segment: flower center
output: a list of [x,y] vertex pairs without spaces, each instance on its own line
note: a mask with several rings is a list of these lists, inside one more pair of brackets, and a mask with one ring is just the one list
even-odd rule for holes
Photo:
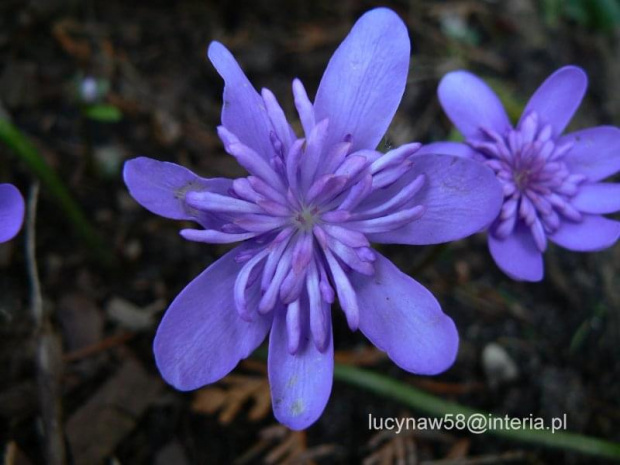
[[304,207],[301,211],[297,212],[293,219],[293,223],[299,231],[307,232],[311,231],[313,227],[316,223],[318,218],[318,213],[319,209],[315,205],[310,207]]
[[563,158],[571,149],[573,144],[569,142],[561,142],[553,137],[551,125],[541,123],[536,112],[532,112],[521,121],[516,129],[511,129],[503,135],[486,128],[480,128],[486,136],[486,140],[469,142],[483,157],[482,161],[494,170],[503,187],[504,195],[504,204],[500,214],[492,228],[492,233],[499,238],[504,238],[511,234],[519,221],[525,224],[531,231],[538,249],[542,252],[546,249],[546,234],[551,234],[558,230],[562,218],[575,222],[582,222],[582,215],[571,203],[585,177],[571,173]]
[[530,172],[527,170],[520,171],[516,171],[513,176],[514,182],[519,191],[523,192],[529,184],[530,178]]

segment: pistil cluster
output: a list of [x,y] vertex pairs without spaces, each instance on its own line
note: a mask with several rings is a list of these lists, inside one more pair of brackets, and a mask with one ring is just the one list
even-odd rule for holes
[[[356,296],[348,276],[351,271],[367,275],[374,274],[375,255],[365,234],[392,231],[420,218],[425,212],[424,206],[411,204],[412,199],[425,183],[424,175],[420,174],[398,194],[388,199],[372,195],[389,186],[409,171],[413,165],[411,157],[420,146],[416,143],[406,145],[385,154],[372,150],[352,151],[351,135],[334,144],[327,144],[330,121],[326,119],[315,123],[306,110],[311,106],[301,82],[296,80],[293,87],[297,108],[304,126],[306,138],[296,138],[273,94],[265,89],[261,94],[274,130],[270,134],[272,152],[268,157],[262,157],[240,141],[237,136],[222,126],[217,130],[227,152],[234,156],[251,174],[247,177],[235,179],[227,195],[206,191],[191,191],[186,193],[186,203],[190,208],[226,219],[219,229],[183,230],[182,234],[186,239],[214,243],[249,241],[247,246],[235,257],[237,261],[244,264],[235,283],[234,295],[237,311],[244,320],[251,321],[257,314],[269,314],[279,302],[287,307],[286,320],[289,352],[295,355],[307,330],[320,351],[326,350],[329,339],[330,307],[337,295],[351,330],[357,330],[359,323],[359,311]],[[248,288],[259,279],[261,294],[257,309],[248,304]],[[309,328],[305,329],[303,321],[309,321]],[[308,309],[309,315],[302,315],[303,309]]]
[[506,134],[502,135],[491,129],[486,128],[482,129],[488,140],[481,142],[476,141],[469,144],[486,157],[485,164],[494,170],[503,188],[504,202],[500,215],[492,229],[492,233],[501,240],[512,234],[519,218],[529,227],[538,250],[544,252],[547,246],[547,234],[552,234],[558,230],[562,218],[577,223],[582,221],[583,215],[572,205],[571,200],[577,193],[580,185],[587,179],[585,175],[571,173],[562,158],[571,150],[574,144],[570,139],[560,142],[552,138],[552,127],[548,124],[542,124],[536,111],[532,111],[521,122],[516,129],[509,129]]

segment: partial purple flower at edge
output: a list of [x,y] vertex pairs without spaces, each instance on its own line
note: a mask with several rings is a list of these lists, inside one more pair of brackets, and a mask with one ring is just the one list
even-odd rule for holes
[[0,184],[0,243],[7,242],[17,235],[23,223],[25,208],[24,200],[17,188],[11,184]]
[[566,66],[553,73],[538,89],[530,99],[517,126],[513,128],[498,97],[482,80],[467,71],[457,71],[447,74],[440,83],[438,93],[442,107],[454,124],[464,135],[467,144],[441,142],[425,146],[420,152],[449,154],[479,160],[494,170],[503,187],[503,207],[488,231],[489,249],[497,265],[510,277],[517,280],[538,281],[543,278],[543,255],[549,240],[567,249],[577,251],[596,251],[612,246],[620,235],[620,223],[601,215],[620,211],[620,184],[599,182],[620,171],[620,128],[608,126],[600,126],[561,135],[579,106],[587,88],[587,75],[576,66]]
[[333,375],[333,346],[330,309],[337,296],[351,330],[359,329],[405,371],[431,375],[447,369],[455,359],[459,339],[453,321],[445,315],[431,293],[370,247],[370,242],[413,244],[429,244],[459,239],[487,227],[500,209],[500,187],[491,170],[473,161],[442,155],[417,156],[418,144],[408,144],[384,154],[375,151],[403,96],[409,63],[410,46],[406,27],[393,11],[378,8],[362,16],[331,59],[312,103],[299,79],[293,82],[293,96],[306,138],[295,135],[274,95],[266,89],[258,95],[229,51],[221,43],[212,42],[207,55],[225,82],[222,124],[217,131],[226,149],[250,174],[234,180],[201,178],[181,166],[136,157],[125,165],[124,178],[134,199],[153,212],[168,218],[197,221],[203,228],[180,231],[185,239],[211,243],[243,242],[197,277],[174,300],[160,324],[154,343],[155,360],[165,380],[180,390],[190,390],[221,379],[256,348],[270,331],[268,367],[274,413],[278,420],[294,429],[306,428],[320,417],[330,395]]

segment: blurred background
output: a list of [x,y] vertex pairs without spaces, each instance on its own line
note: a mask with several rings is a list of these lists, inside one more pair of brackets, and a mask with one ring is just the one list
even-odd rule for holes
[[[121,178],[122,162],[138,155],[179,163],[202,175],[234,177],[244,174],[217,139],[223,84],[205,57],[210,40],[219,40],[229,47],[257,88],[268,87],[277,95],[292,122],[295,118],[290,88],[293,77],[301,78],[312,97],[332,53],[361,13],[379,4],[394,9],[407,24],[412,42],[411,67],[405,96],[386,138],[387,145],[458,138],[435,98],[438,81],[449,70],[465,68],[483,77],[500,95],[513,119],[518,116],[531,92],[554,70],[569,63],[583,67],[590,78],[589,91],[569,129],[620,123],[620,4],[617,0],[411,1],[295,0],[137,2],[58,0],[2,0],[0,7],[0,182],[14,182],[27,198],[36,179],[41,182],[34,239],[24,233],[0,247],[0,443],[5,464],[346,464],[608,463],[598,459],[465,432],[409,431],[398,436],[368,430],[368,417],[420,417],[397,402],[336,382],[324,416],[306,432],[294,433],[277,424],[272,416],[263,360],[246,360],[224,381],[193,393],[179,393],[163,384],[154,365],[150,346],[158,322],[167,305],[188,282],[228,249],[188,242],[177,235],[182,224],[150,214],[129,197]],[[449,400],[502,415],[550,418],[567,414],[569,431],[620,441],[620,246],[595,254],[576,254],[553,247],[546,253],[546,278],[539,284],[514,283],[499,271],[489,257],[484,236],[477,236],[439,248],[384,246],[379,249],[433,292],[460,329],[461,345],[457,363],[441,376],[429,378],[406,374],[368,344],[360,333],[350,333],[340,311],[334,306],[335,344],[339,362],[366,367]],[[35,301],[25,248],[35,247],[42,302]]]

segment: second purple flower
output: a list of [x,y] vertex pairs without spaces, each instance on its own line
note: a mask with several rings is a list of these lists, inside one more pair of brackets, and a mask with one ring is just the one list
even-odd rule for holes
[[601,215],[620,211],[620,184],[599,182],[620,171],[620,128],[609,126],[601,126],[561,135],[581,103],[587,87],[587,78],[583,70],[574,66],[566,66],[553,73],[538,89],[530,99],[516,127],[512,126],[499,99],[483,81],[467,71],[454,71],[443,77],[438,90],[439,98],[446,113],[466,138],[467,145],[441,142],[425,146],[423,151],[451,154],[479,160],[494,170],[503,187],[501,212],[489,229],[488,242],[490,251],[496,263],[508,275],[516,280],[539,281],[543,276],[543,256],[549,240],[567,249],[577,251],[596,251],[612,246],[620,236],[620,223]]

